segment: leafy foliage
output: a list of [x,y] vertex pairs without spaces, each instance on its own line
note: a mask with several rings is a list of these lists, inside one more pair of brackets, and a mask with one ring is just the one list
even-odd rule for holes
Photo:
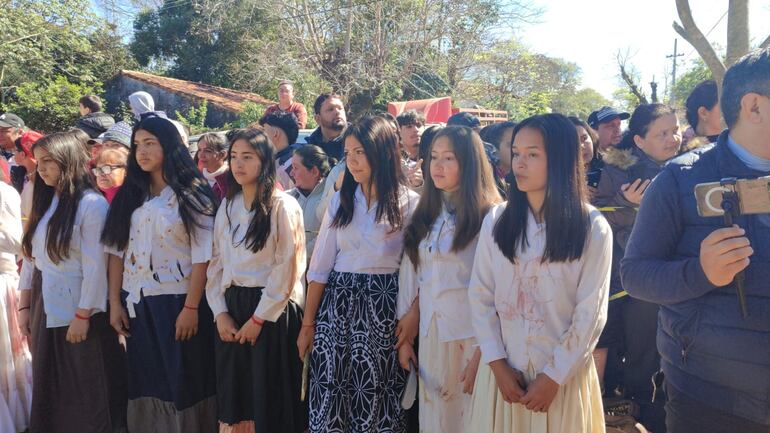
[[210,130],[205,126],[205,122],[208,109],[208,103],[204,101],[204,102],[196,107],[194,106],[189,107],[186,114],[182,114],[176,109],[175,114],[176,119],[188,127],[193,135],[199,134]]
[[135,63],[113,27],[91,12],[90,0],[0,0],[0,107],[0,111],[11,110],[22,116],[30,127],[46,131],[69,128],[77,114],[77,98],[100,89],[103,82],[110,78],[120,69],[132,67]]
[[79,116],[78,107],[78,99],[83,95],[98,93],[100,89],[89,85],[72,83],[65,76],[59,75],[50,80],[39,81],[24,83],[16,89],[15,100],[7,105],[7,109],[23,118],[26,124],[35,129],[46,133],[64,130],[71,128]]
[[673,89],[674,102],[679,106],[683,106],[688,96],[697,85],[703,81],[713,79],[711,71],[702,59],[699,58],[692,61],[690,68],[683,74],[677,78],[677,81]]

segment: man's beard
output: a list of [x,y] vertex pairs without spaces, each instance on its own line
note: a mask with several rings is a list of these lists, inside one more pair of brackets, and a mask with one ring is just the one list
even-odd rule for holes
[[338,124],[334,122],[329,122],[328,124],[324,125],[327,129],[330,129],[336,131],[342,131],[345,127],[347,122],[343,121]]

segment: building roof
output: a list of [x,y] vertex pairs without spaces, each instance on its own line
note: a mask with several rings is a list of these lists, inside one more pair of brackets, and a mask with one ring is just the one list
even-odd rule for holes
[[247,101],[263,105],[271,105],[275,103],[254,93],[244,92],[216,86],[188,81],[128,70],[122,70],[120,75],[131,78],[188,98],[207,101],[210,105],[218,107],[225,110],[238,113],[242,111],[242,104]]

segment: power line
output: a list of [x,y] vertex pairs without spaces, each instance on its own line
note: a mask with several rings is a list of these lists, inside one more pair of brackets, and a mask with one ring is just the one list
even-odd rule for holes
[[[729,7],[724,13],[711,28],[705,35],[704,38],[708,38],[708,37],[722,21],[727,15],[729,11]],[[684,61],[690,58],[690,56],[697,50],[694,48],[684,57],[683,61]]]

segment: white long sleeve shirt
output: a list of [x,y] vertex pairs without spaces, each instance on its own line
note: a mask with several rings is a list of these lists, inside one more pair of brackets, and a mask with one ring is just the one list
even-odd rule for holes
[[[403,248],[403,229],[394,231],[386,219],[376,221],[377,203],[373,203],[368,209],[366,199],[359,185],[355,193],[354,211],[352,221],[345,227],[339,228],[330,226],[340,205],[340,192],[334,193],[323,220],[307,274],[307,280],[326,284],[331,271],[374,274],[390,274],[399,270]],[[399,203],[403,221],[403,228],[407,224],[418,201],[418,194],[402,186],[400,193]]]
[[468,289],[478,237],[461,250],[454,252],[452,248],[456,230],[455,217],[444,208],[432,226],[431,230],[419,245],[420,266],[416,272],[409,256],[404,254],[399,274],[399,287],[397,317],[401,318],[408,312],[415,298],[419,293],[420,327],[421,335],[426,336],[435,315],[437,323],[438,336],[441,343],[469,338],[474,336],[471,320],[470,308],[468,304]]
[[212,256],[212,234],[214,218],[198,214],[196,219],[202,227],[194,227],[195,236],[188,236],[180,215],[177,197],[171,186],[166,186],[158,196],[149,199],[132,213],[128,244],[124,252],[112,247],[106,247],[105,252],[124,258],[123,289],[128,292],[127,305],[129,315],[134,316],[134,305],[140,301],[142,295],[147,296],[174,294],[186,294],[189,289],[189,282],[193,264],[208,263]]
[[275,200],[270,219],[270,233],[263,248],[255,253],[248,249],[244,238],[253,214],[244,204],[242,194],[236,195],[231,203],[224,199],[218,211],[214,227],[213,256],[208,268],[207,277],[206,296],[215,318],[219,314],[228,311],[225,301],[225,290],[231,286],[254,287],[263,287],[262,295],[254,314],[261,319],[274,322],[280,317],[290,299],[301,306],[305,303],[302,276],[306,268],[305,241],[302,211],[296,200],[284,192],[276,191],[274,195]]
[[22,291],[31,289],[35,267],[42,273],[42,291],[48,328],[67,326],[73,319],[78,308],[90,310],[96,312],[106,311],[108,290],[107,281],[106,255],[100,238],[108,210],[108,204],[102,195],[92,190],[84,192],[77,209],[70,243],[69,256],[56,263],[51,260],[47,252],[46,245],[47,231],[50,220],[59,203],[59,196],[54,196],[50,206],[37,225],[32,242],[32,258],[24,260],[19,287]]
[[537,224],[531,212],[527,225],[528,249],[517,252],[517,263],[511,263],[501,252],[493,238],[493,226],[506,207],[502,204],[493,208],[484,220],[476,253],[469,291],[473,325],[482,354],[482,361],[486,363],[505,358],[511,366],[525,372],[530,362],[538,373],[543,372],[559,384],[563,384],[571,378],[575,370],[589,360],[606,320],[612,249],[612,234],[609,224],[596,209],[590,208],[590,230],[582,257],[569,263],[541,262],[546,240],[545,224]]
[[18,276],[16,260],[16,255],[20,254],[21,250],[22,229],[21,208],[21,198],[17,191],[11,186],[4,182],[0,182],[0,273],[9,275]]

